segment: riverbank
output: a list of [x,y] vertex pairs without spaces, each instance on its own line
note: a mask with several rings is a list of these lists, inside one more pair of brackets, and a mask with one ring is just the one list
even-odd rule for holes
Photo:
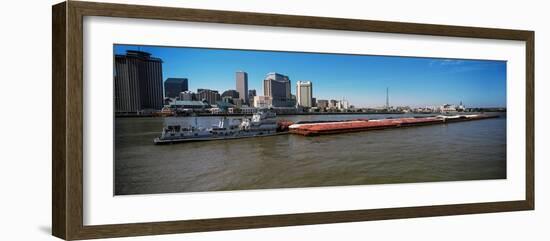
[[[375,114],[405,114],[405,112],[304,112],[302,113],[277,113],[277,116],[306,115],[352,115]],[[207,117],[214,116],[248,116],[253,114],[245,113],[219,113],[215,114],[209,113],[195,113],[193,114],[179,114],[176,116],[186,117],[203,116]],[[150,114],[115,114],[115,117],[119,117],[123,118],[128,117],[163,117],[158,115]],[[422,113],[425,114],[427,113]]]
[[[329,116],[340,115],[361,115],[370,114],[391,115],[414,114],[424,115],[426,114],[430,115],[449,114],[455,114],[453,113],[427,112],[418,113],[408,112],[345,112],[304,112],[302,113],[281,113],[276,116],[292,116],[296,115],[303,116],[321,116],[325,115]],[[250,116],[253,114],[239,113],[219,113],[215,114],[209,113],[196,113],[192,114],[180,114],[176,117],[196,117],[194,116],[203,117],[216,117],[225,116],[227,117]],[[149,114],[115,114],[115,118],[121,118],[144,117],[164,117],[159,115]],[[486,111],[483,113],[492,113],[490,112],[498,113],[502,113],[506,111]],[[459,112],[462,113],[470,113],[468,112]],[[474,113],[479,113],[478,111]]]

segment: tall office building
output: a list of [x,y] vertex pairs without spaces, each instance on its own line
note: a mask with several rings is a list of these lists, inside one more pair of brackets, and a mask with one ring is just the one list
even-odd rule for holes
[[274,107],[291,107],[295,106],[295,100],[292,99],[291,95],[290,80],[287,76],[277,73],[268,73],[264,81],[264,96],[272,97],[272,103]]
[[296,86],[296,94],[297,102],[298,106],[305,107],[313,107],[313,103],[312,101],[313,97],[312,90],[312,82],[310,81],[297,81]]
[[167,78],[164,83],[165,97],[168,98],[177,98],[181,92],[189,91],[188,90],[188,79],[186,78]]
[[242,103],[247,103],[249,102],[248,91],[248,75],[247,73],[242,71],[238,71],[237,73],[236,71],[236,89],[239,94],[239,97],[242,101]]
[[163,61],[160,58],[152,57],[150,53],[140,51],[128,50],[125,55],[115,55],[115,71],[114,75],[115,85],[115,112],[120,113],[136,113],[145,110],[160,110],[163,106],[162,65]]
[[291,99],[290,84],[290,80],[287,76],[277,73],[268,73],[264,80],[264,96],[268,96],[278,98],[286,98]]

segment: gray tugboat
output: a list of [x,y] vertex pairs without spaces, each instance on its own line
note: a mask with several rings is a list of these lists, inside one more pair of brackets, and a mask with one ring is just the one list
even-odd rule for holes
[[218,124],[210,128],[206,128],[194,126],[168,125],[164,127],[160,137],[154,139],[154,144],[163,144],[183,142],[234,139],[252,137],[267,136],[281,134],[287,132],[278,132],[278,126],[275,113],[262,110],[252,116],[252,118],[244,118],[237,124],[226,117],[222,117]]

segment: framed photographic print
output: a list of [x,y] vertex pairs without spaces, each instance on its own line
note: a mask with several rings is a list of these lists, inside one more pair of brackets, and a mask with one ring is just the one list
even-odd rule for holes
[[534,210],[534,32],[530,31],[238,12],[68,1],[53,6],[53,201],[53,235],[68,240],[330,223],[527,210]]

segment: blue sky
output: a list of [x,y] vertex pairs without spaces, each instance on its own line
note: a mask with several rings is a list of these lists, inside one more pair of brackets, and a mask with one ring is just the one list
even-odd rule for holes
[[506,61],[472,60],[405,57],[333,54],[217,49],[149,46],[115,45],[113,50],[117,54],[124,54],[126,50],[139,50],[148,52],[163,60],[163,78],[189,78],[189,89],[195,92],[197,88],[217,89],[222,92],[228,89],[235,89],[235,72],[241,70],[248,73],[249,89],[256,89],[259,95],[263,94],[263,79],[268,72],[276,72],[287,75],[291,80],[293,94],[295,94],[295,85],[297,81],[308,80],[313,82],[313,96],[319,99],[339,99],[343,97],[358,107],[377,107],[385,105],[386,88],[389,88],[390,105],[418,107],[427,106],[438,106],[446,103],[457,104],[461,101],[468,107],[506,107]]

